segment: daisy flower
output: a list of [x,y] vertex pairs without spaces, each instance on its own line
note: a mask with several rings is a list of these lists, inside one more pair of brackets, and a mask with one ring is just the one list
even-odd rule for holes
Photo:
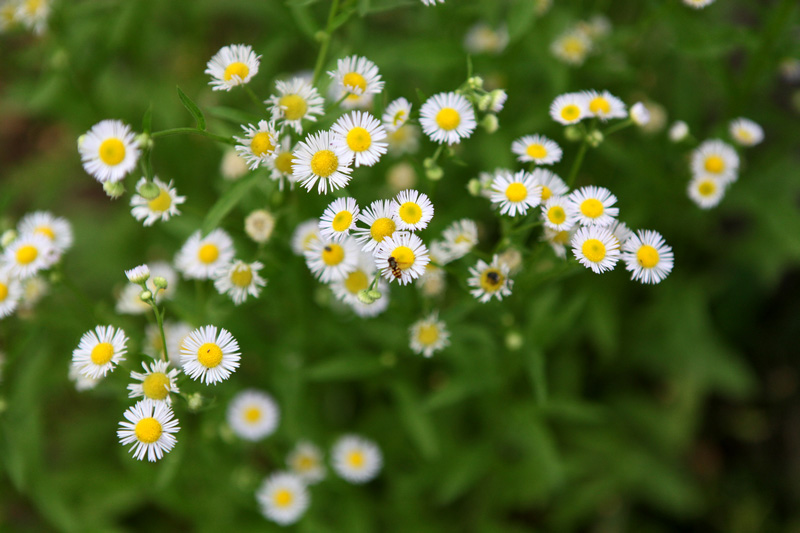
[[220,166],[220,172],[224,180],[234,181],[244,176],[250,171],[247,163],[234,148],[228,148],[224,154]]
[[250,124],[241,126],[245,133],[244,137],[234,137],[238,144],[234,147],[240,156],[247,162],[250,169],[255,170],[260,166],[268,163],[269,160],[273,158],[278,142],[279,137],[275,127],[274,121],[260,120],[257,126]]
[[314,484],[324,479],[326,473],[323,461],[323,456],[322,452],[318,447],[311,443],[306,441],[299,441],[288,455],[286,460],[288,465],[292,472],[301,478],[306,484]]
[[148,366],[144,361],[142,365],[145,373],[131,372],[131,378],[138,381],[138,383],[132,383],[127,386],[129,393],[129,398],[133,398],[142,397],[157,402],[165,402],[171,405],[171,400],[170,393],[178,394],[179,390],[176,383],[176,379],[180,372],[178,369],[170,369],[169,364],[165,361],[154,361]]
[[613,269],[619,258],[619,242],[607,227],[593,226],[579,228],[570,240],[574,256],[586,267],[598,274]]
[[495,29],[485,22],[478,22],[470,28],[465,36],[463,44],[466,51],[471,54],[478,54],[482,53],[499,54],[505,49],[509,41],[509,35],[507,27],[503,25]]
[[225,329],[216,327],[208,325],[192,331],[183,341],[180,348],[182,368],[185,374],[193,380],[199,380],[206,385],[215,384],[228,378],[239,366],[240,357],[238,341]]
[[378,94],[382,91],[384,85],[376,65],[366,58],[353,55],[337,61],[337,70],[327,72],[332,79],[332,86],[337,92],[337,100],[346,94],[356,97],[354,98],[347,97],[343,103],[344,107],[351,107],[359,100],[359,96]]
[[150,272],[149,267],[145,264],[134,267],[134,268],[129,270],[125,270],[125,274],[129,282],[136,284],[141,284],[146,282],[150,277]]
[[118,120],[103,120],[91,128],[79,141],[79,149],[84,170],[100,182],[119,182],[136,167],[140,154],[139,147],[134,134],[129,126]]
[[454,92],[437,94],[428,99],[423,105],[420,111],[420,124],[425,134],[429,136],[431,140],[440,144],[446,143],[450,145],[459,143],[462,138],[470,138],[477,124],[472,106],[465,97]]
[[[443,231],[444,244],[448,251],[448,255],[452,256],[452,260],[462,257],[471,251],[478,243],[478,231],[477,224],[472,220],[465,218],[452,223]],[[438,256],[432,251],[434,248],[432,243],[431,248],[432,259]]]
[[592,40],[587,36],[585,32],[578,29],[573,28],[564,33],[551,43],[550,50],[554,56],[565,63],[575,66],[581,66],[592,49]]
[[277,404],[273,398],[268,394],[259,390],[249,389],[239,392],[231,401],[227,410],[227,421],[234,433],[240,438],[251,441],[258,441],[274,433],[278,425],[280,414]]
[[[22,24],[37,34],[41,34],[47,28],[47,22],[51,9],[51,0],[23,0],[16,3],[16,17]],[[11,6],[15,6],[15,2],[8,2]]]
[[592,186],[587,186],[574,191],[568,196],[568,201],[573,207],[576,212],[580,224],[586,226],[592,225],[603,226],[607,226],[611,224],[620,211],[617,207],[613,207],[617,199],[608,189],[602,187]]
[[245,233],[255,242],[261,244],[266,243],[270,238],[274,230],[276,221],[274,216],[268,210],[260,209],[251,212],[245,219]]
[[651,119],[651,114],[649,109],[641,102],[637,102],[631,107],[630,112],[630,116],[634,123],[638,126],[642,127],[648,125]]
[[677,143],[682,141],[688,136],[689,132],[689,128],[687,123],[683,121],[676,121],[670,128],[668,132],[669,139],[673,142]]
[[577,215],[574,205],[570,203],[566,197],[560,196],[551,196],[542,207],[542,217],[545,226],[557,231],[569,231],[578,221]]
[[[173,216],[181,215],[177,205],[183,204],[186,200],[186,196],[179,196],[171,181],[167,184],[154,176],[153,183],[158,187],[159,192],[158,196],[151,200],[146,199],[137,193],[132,196],[130,205],[132,206],[131,213],[137,220],[142,221],[145,227],[153,225],[157,221],[167,221]],[[147,182],[146,178],[141,178],[136,185],[136,189]]]
[[401,191],[392,202],[390,208],[393,216],[398,225],[398,229],[403,230],[417,231],[426,228],[434,214],[434,207],[428,196],[410,188],[409,190]]
[[557,257],[562,259],[566,259],[566,248],[569,243],[573,232],[564,230],[558,231],[552,229],[545,226],[541,240],[548,243],[550,245]]
[[482,303],[488,302],[493,297],[501,300],[506,296],[510,295],[513,284],[513,280],[509,279],[509,268],[505,263],[501,262],[498,256],[494,255],[491,263],[488,264],[484,261],[479,259],[476,265],[470,268],[469,272],[471,277],[467,281],[468,285],[474,288],[469,292]]
[[275,148],[273,154],[274,157],[267,158],[267,165],[270,170],[270,178],[274,181],[279,181],[279,190],[283,190],[284,180],[287,180],[292,188],[294,183],[293,171],[294,157],[293,152],[295,147],[292,143],[290,136],[287,135],[282,137],[279,143]]
[[153,462],[160,459],[174,447],[177,442],[175,435],[179,430],[178,423],[170,406],[164,402],[156,402],[147,399],[138,402],[124,413],[124,418],[128,421],[121,421],[117,433],[119,439],[122,445],[133,444],[129,450],[137,460],[142,460],[147,456],[148,461]]
[[319,240],[321,236],[319,228],[319,221],[316,219],[310,219],[303,222],[296,227],[291,238],[291,247],[293,252],[299,256],[303,256],[305,252],[310,251],[313,243]]
[[501,214],[512,216],[522,215],[526,214],[529,207],[537,207],[541,202],[542,186],[535,184],[530,173],[522,170],[513,175],[501,173],[495,179],[492,184],[493,192],[491,198],[492,203],[499,205]]
[[598,92],[594,90],[589,90],[584,93],[588,103],[588,109],[590,116],[596,117],[605,122],[610,119],[617,118],[622,119],[627,117],[627,112],[625,104],[618,98],[607,91]]
[[264,267],[260,262],[247,263],[239,260],[235,260],[218,271],[214,276],[214,283],[215,287],[220,294],[226,294],[231,297],[235,305],[240,305],[250,296],[258,298],[262,288],[268,282],[257,273]]
[[690,199],[698,205],[702,209],[709,209],[718,205],[724,196],[727,182],[721,179],[708,175],[700,175],[693,178],[689,184],[687,192]]
[[716,0],[683,0],[683,3],[687,5],[696,9],[703,8],[713,3]]
[[564,125],[574,124],[579,122],[591,115],[588,106],[588,100],[585,94],[581,93],[567,93],[557,97],[552,103],[550,107],[550,116],[557,122]]
[[422,354],[426,357],[431,357],[434,352],[442,350],[449,345],[449,339],[450,333],[447,331],[446,324],[438,319],[438,311],[435,311],[425,318],[414,323],[409,329],[410,339],[410,347],[416,353]]
[[309,506],[310,496],[305,483],[301,477],[293,473],[279,472],[271,475],[264,480],[255,494],[262,513],[267,519],[282,525],[292,524],[299,520]]
[[367,112],[354,111],[339,118],[331,129],[333,136],[333,145],[350,153],[356,168],[362,165],[367,166],[372,166],[379,161],[380,157],[387,152],[386,131],[378,120]]
[[64,218],[55,216],[48,212],[41,211],[26,214],[18,223],[18,230],[19,234],[40,234],[48,237],[55,248],[61,253],[70,248],[73,242],[73,235],[70,223]]
[[258,71],[260,57],[255,54],[250,45],[228,45],[220,49],[208,62],[205,73],[213,78],[209,83],[215,91],[222,90],[229,91],[236,86],[248,83]]
[[667,277],[672,270],[674,262],[674,256],[671,247],[667,245],[660,234],[651,230],[640,230],[626,241],[622,248],[622,258],[628,271],[632,272],[631,280],[638,280],[646,284],[657,284]]
[[517,160],[521,162],[532,162],[539,165],[551,165],[560,161],[563,153],[558,144],[543,135],[536,134],[523,136],[512,143],[512,152],[518,155]]
[[352,238],[346,237],[336,242],[331,239],[322,238],[312,242],[309,250],[304,253],[308,267],[321,282],[328,282],[343,279],[356,268],[359,253],[357,244]]
[[726,182],[731,182],[736,181],[739,164],[739,158],[735,150],[729,145],[720,140],[708,140],[704,142],[693,152],[691,164],[692,173],[696,176],[705,174],[716,177]]
[[534,184],[542,186],[542,201],[548,200],[551,196],[558,195],[562,196],[568,193],[569,189],[565,182],[557,175],[546,169],[536,168],[530,173]]
[[190,236],[176,256],[175,261],[176,268],[188,279],[210,279],[221,269],[230,263],[234,258],[233,242],[230,236],[222,229],[215,229],[204,237],[199,230]]
[[358,205],[355,199],[351,197],[335,199],[325,210],[319,222],[319,228],[322,237],[336,241],[340,241],[349,235],[350,230],[354,228],[360,213]]
[[11,276],[7,269],[0,268],[0,318],[7,317],[14,313],[23,295],[23,288],[21,283],[16,278]]
[[357,435],[346,435],[339,438],[332,448],[331,453],[332,466],[338,475],[349,482],[357,484],[365,483],[375,478],[381,469],[383,461],[381,451],[375,443]]
[[386,183],[395,194],[402,190],[415,187],[417,180],[417,175],[413,165],[406,161],[393,164],[386,173]]
[[762,127],[753,121],[746,118],[737,118],[730,123],[729,128],[730,135],[740,146],[751,147],[761,143],[764,138],[764,133]]
[[22,280],[32,277],[41,270],[49,268],[59,256],[58,251],[54,248],[51,240],[46,236],[40,233],[22,234],[6,247],[0,260],[0,264],[5,263],[5,267],[10,275]]
[[40,276],[34,276],[36,277],[29,278],[21,282],[23,291],[20,303],[20,309],[27,311],[32,310],[37,303],[47,294],[49,287],[49,283]]
[[359,216],[359,222],[368,225],[367,229],[358,227],[353,231],[357,242],[362,245],[362,250],[366,252],[372,252],[385,238],[393,236],[398,228],[392,213],[392,201],[388,200],[378,200],[371,203]]
[[268,107],[272,115],[273,119],[291,127],[299,134],[303,133],[302,120],[316,122],[318,116],[323,114],[323,106],[324,100],[310,82],[300,77],[296,77],[287,82],[276,80],[276,87],[279,94],[270,96]]
[[419,237],[411,233],[399,232],[398,234],[384,239],[378,247],[374,254],[376,267],[382,271],[383,276],[390,281],[396,280],[403,285],[410,283],[414,279],[418,278],[424,273],[426,265],[430,262],[427,248]]
[[412,104],[402,97],[391,102],[387,107],[382,118],[384,128],[387,132],[391,133],[396,131],[404,125],[408,120],[410,116],[412,108]]
[[381,278],[377,283],[376,290],[382,294],[381,298],[369,304],[365,304],[359,300],[358,293],[362,290],[369,288],[377,270],[373,257],[363,252],[359,252],[356,268],[342,279],[331,282],[330,287],[336,298],[349,306],[359,317],[366,318],[377,316],[387,309],[390,300],[389,295],[389,284]]
[[445,3],[445,0],[421,0],[424,5],[429,6],[433,6],[437,4],[437,2],[441,4]]
[[418,151],[419,145],[420,129],[415,125],[407,123],[392,132],[388,133],[388,147],[389,153],[396,157],[405,154],[413,154]]
[[432,262],[428,263],[424,274],[419,279],[416,284],[424,295],[431,298],[440,297],[444,292],[446,288],[446,276],[444,270],[434,264],[437,256],[432,255]]
[[293,155],[293,178],[309,191],[318,182],[318,194],[327,194],[328,188],[332,191],[346,186],[350,182],[352,169],[350,165],[353,159],[353,153],[341,145],[334,144],[334,134],[328,131],[318,131],[300,142]]
[[102,378],[118,364],[123,360],[127,351],[126,344],[128,340],[123,329],[117,329],[111,326],[98,326],[93,330],[91,330],[83,335],[77,348],[73,351],[72,360],[83,375],[95,379]]

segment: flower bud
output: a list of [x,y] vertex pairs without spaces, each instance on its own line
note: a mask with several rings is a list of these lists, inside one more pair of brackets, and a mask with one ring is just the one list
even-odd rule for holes
[[367,305],[374,303],[375,299],[370,294],[371,291],[368,289],[362,289],[356,294],[360,302]]
[[194,393],[186,396],[187,404],[190,411],[197,411],[203,406],[204,400],[203,396],[199,393]]
[[582,132],[576,125],[571,125],[566,127],[564,132],[567,140],[572,142],[576,142],[581,140],[583,136]]
[[487,132],[491,134],[497,131],[499,125],[498,120],[496,115],[492,114],[487,114],[481,121],[481,125]]
[[591,147],[595,148],[599,146],[604,140],[604,136],[601,131],[597,130],[592,130],[587,136],[586,140]]
[[4,248],[8,246],[15,241],[18,236],[17,231],[13,229],[9,229],[4,232],[0,238],[0,245]]
[[368,296],[374,300],[378,300],[382,297],[382,293],[378,290],[372,289],[373,290],[368,290]]
[[476,178],[473,178],[468,181],[467,188],[469,194],[476,197],[481,195],[483,189],[483,185],[481,184],[480,180]]
[[677,143],[683,141],[689,134],[689,128],[686,122],[682,121],[676,121],[669,130],[669,137],[671,141]]
[[137,193],[145,199],[148,200],[153,200],[157,198],[160,194],[161,190],[156,184],[151,181],[146,181],[137,187]]
[[156,276],[153,280],[154,285],[159,289],[164,290],[166,290],[168,286],[168,282],[165,278],[160,276]]
[[103,184],[103,188],[107,195],[108,196],[113,199],[116,199],[122,196],[125,192],[125,188],[123,182],[113,182],[107,181]]
[[153,296],[151,292],[149,290],[145,290],[140,293],[140,298],[143,302],[147,302],[151,301]]
[[481,89],[483,86],[484,80],[479,76],[473,76],[467,80],[467,86],[471,89],[475,90],[476,89]]
[[154,142],[150,136],[146,133],[141,133],[135,137],[135,139],[141,149],[145,150],[149,150],[153,148]]
[[480,111],[485,112],[490,108],[492,101],[491,95],[487,93],[481,96],[478,100],[477,106]]

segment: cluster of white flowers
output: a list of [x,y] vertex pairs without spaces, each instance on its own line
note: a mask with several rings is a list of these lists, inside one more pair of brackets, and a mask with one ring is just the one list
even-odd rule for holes
[[588,56],[596,49],[597,43],[606,37],[611,31],[611,24],[608,18],[598,15],[587,21],[580,21],[566,30],[550,44],[550,51],[557,59],[571,66],[579,66],[583,64]]
[[51,9],[51,0],[3,0],[0,4],[0,34],[13,30],[18,27],[24,28],[37,34],[42,34],[47,28],[47,24]]
[[25,215],[19,220],[16,229],[6,231],[0,238],[0,319],[11,315],[20,309],[30,310],[48,290],[44,274],[60,262],[64,253],[72,246],[73,236],[70,223],[65,219],[43,211],[36,211]]

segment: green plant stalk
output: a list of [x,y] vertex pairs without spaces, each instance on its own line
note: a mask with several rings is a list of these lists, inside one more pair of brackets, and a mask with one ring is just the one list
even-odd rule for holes
[[243,86],[245,91],[249,97],[255,105],[257,109],[264,110],[265,105],[258,97],[249,85],[246,84]]
[[571,189],[573,185],[583,161],[588,147],[588,143],[585,137],[582,142],[577,155],[574,161],[567,179],[567,186]]
[[312,85],[316,86],[320,76],[330,42],[333,23],[339,4],[339,0],[332,0],[332,2],[327,21],[326,28],[320,49],[316,60],[314,72],[312,80]]

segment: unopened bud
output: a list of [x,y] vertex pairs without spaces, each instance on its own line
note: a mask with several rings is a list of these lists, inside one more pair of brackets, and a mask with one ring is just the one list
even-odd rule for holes
[[186,397],[188,407],[190,411],[197,411],[203,406],[204,400],[203,396],[199,393],[193,393]]
[[603,134],[598,130],[592,130],[587,136],[586,140],[591,147],[595,148],[599,146],[603,142],[604,138]]
[[323,42],[329,38],[329,36],[327,32],[320,30],[315,33],[314,38],[315,40],[319,42]]
[[442,178],[444,173],[442,168],[438,166],[434,166],[426,170],[426,177],[432,181],[437,181]]
[[498,120],[496,115],[492,114],[487,114],[481,121],[481,125],[487,132],[491,134],[497,131],[499,125]]
[[123,182],[115,182],[107,181],[103,184],[103,188],[107,195],[108,196],[113,199],[116,199],[122,196],[125,192],[125,188]]
[[478,109],[483,112],[486,112],[490,107],[492,103],[492,99],[491,95],[487,93],[481,96],[478,100]]
[[135,137],[135,139],[141,149],[145,150],[149,150],[153,148],[154,142],[151,137],[151,136],[146,133],[141,133]]
[[144,302],[148,302],[153,299],[151,298],[153,297],[152,293],[148,290],[145,290],[140,293],[140,299]]
[[161,190],[156,184],[151,181],[146,181],[137,187],[137,193],[145,199],[148,200],[153,200],[157,198],[160,194]]
[[483,86],[484,80],[479,76],[473,76],[467,80],[467,84],[469,88],[473,89],[481,89]]
[[572,142],[576,142],[582,139],[582,132],[577,126],[571,125],[565,128],[565,136],[567,140]]
[[478,178],[470,179],[467,185],[467,189],[470,195],[475,196],[475,197],[480,196],[483,189],[483,186]]
[[168,286],[168,282],[165,278],[160,276],[157,276],[153,278],[153,283],[157,288],[162,290],[166,290]]
[[374,303],[375,299],[370,294],[371,291],[367,289],[362,289],[357,293],[357,297],[360,302],[367,305]]
[[501,89],[497,89],[490,92],[491,101],[489,109],[493,112],[496,113],[500,112],[503,108],[508,96],[505,90]]
[[14,241],[15,241],[18,236],[17,231],[13,229],[9,229],[4,232],[0,238],[0,245],[4,248],[10,245]]
[[374,300],[378,300],[382,297],[382,293],[378,290],[372,289],[373,290],[368,290],[368,296]]

